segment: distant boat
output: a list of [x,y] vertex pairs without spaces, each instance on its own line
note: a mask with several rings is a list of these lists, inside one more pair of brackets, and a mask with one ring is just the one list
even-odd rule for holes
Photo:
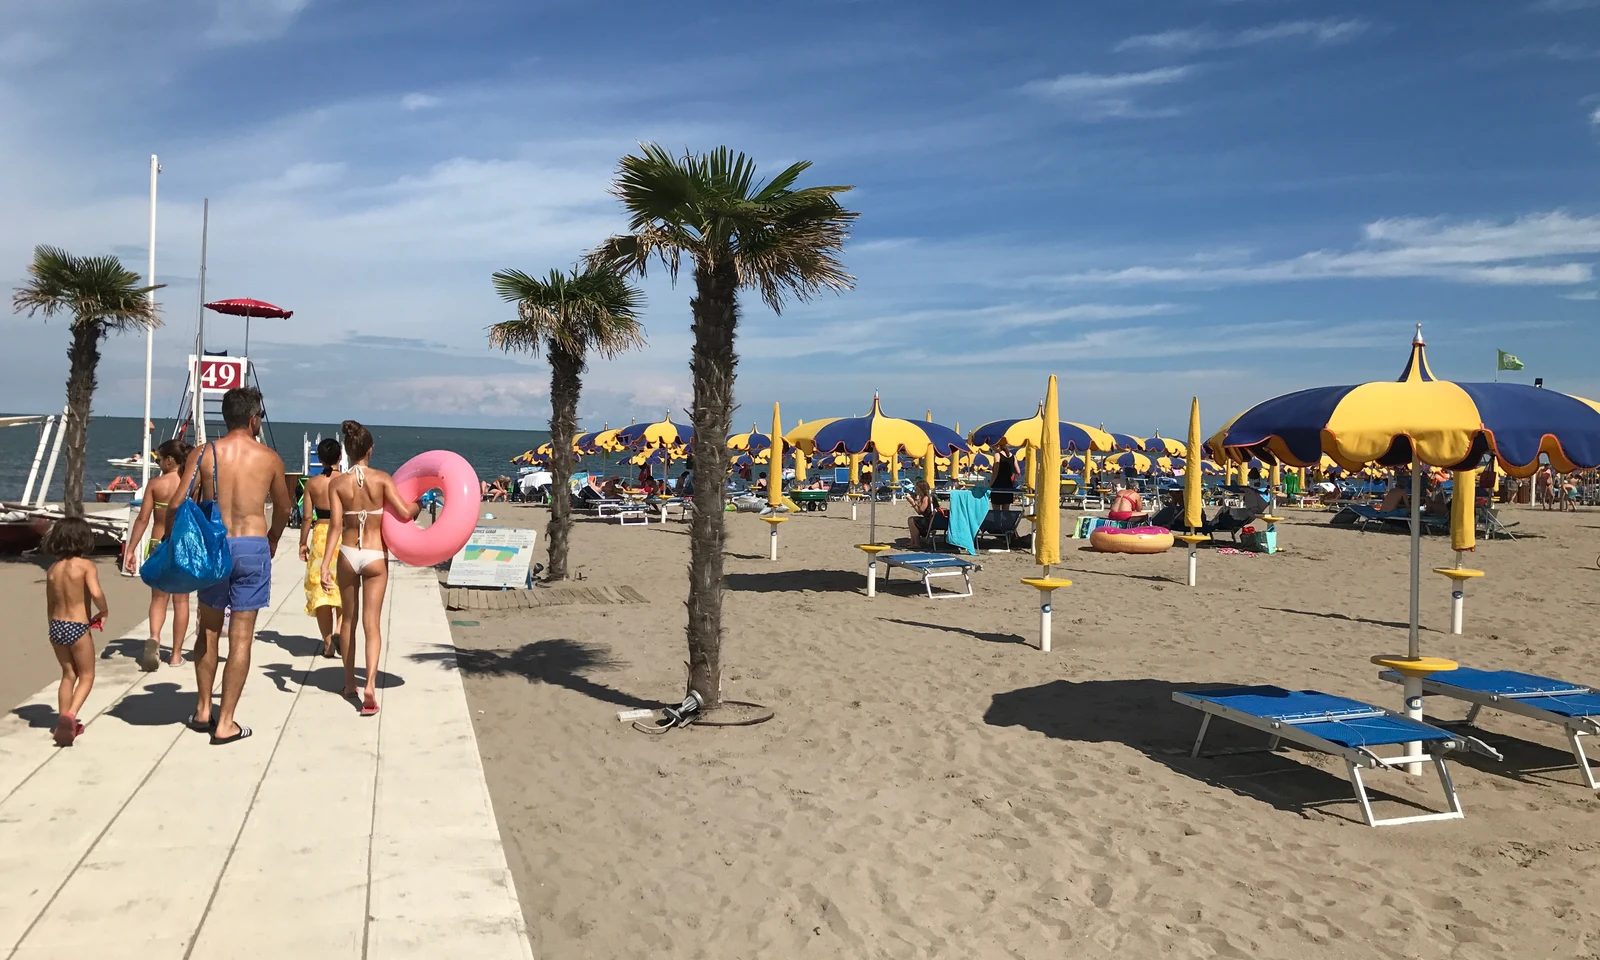
[[[142,466],[145,461],[142,454],[137,454],[131,457],[125,458],[111,459],[107,461],[110,465],[126,468],[138,468]],[[159,470],[159,465],[154,456],[152,456],[149,462],[153,469]]]

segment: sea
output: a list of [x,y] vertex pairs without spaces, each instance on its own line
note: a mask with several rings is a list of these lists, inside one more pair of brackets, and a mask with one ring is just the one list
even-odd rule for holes
[[[482,479],[516,475],[517,469],[510,459],[550,440],[547,430],[523,430],[444,428],[366,424],[374,437],[373,466],[392,472],[416,454],[440,448],[454,451],[468,461]],[[93,491],[123,475],[139,479],[138,467],[113,466],[108,461],[114,458],[137,458],[142,442],[139,417],[92,416],[88,430],[85,499],[93,499]],[[0,428],[0,500],[20,500],[38,444],[40,427],[32,425]],[[264,438],[280,453],[289,471],[300,471],[303,460],[303,441],[339,435],[339,424],[268,422]],[[579,468],[608,473],[623,473],[619,455],[582,458]],[[47,499],[56,502],[63,498],[64,454],[56,466]],[[157,420],[152,446],[173,435],[174,422]],[[42,478],[45,469],[42,463],[38,474]]]

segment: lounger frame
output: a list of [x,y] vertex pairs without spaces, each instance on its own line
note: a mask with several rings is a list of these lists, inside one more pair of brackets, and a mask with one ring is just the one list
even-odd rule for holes
[[[1546,691],[1532,691],[1524,693],[1488,693],[1455,686],[1427,677],[1422,680],[1423,694],[1442,696],[1472,704],[1463,723],[1474,728],[1481,710],[1486,707],[1558,726],[1564,729],[1579,772],[1590,790],[1600,791],[1600,787],[1591,768],[1580,738],[1584,736],[1600,736],[1600,723],[1592,716],[1567,716],[1539,708],[1522,701],[1539,698],[1558,698],[1564,694],[1595,693],[1594,689],[1573,684],[1570,690],[1552,692]],[[1392,670],[1379,673],[1380,680],[1403,684],[1403,678]]]
[[[905,555],[896,555],[884,553],[877,558],[885,564],[884,581],[888,581],[891,571],[897,567],[915,572],[920,576],[927,595],[931,599],[948,599],[969,597],[973,595],[971,573],[976,565],[956,557],[949,557],[933,565],[925,561],[907,560]],[[942,587],[938,594],[934,594],[933,579],[960,576],[964,579],[965,593]]]
[[[1212,717],[1221,717],[1268,734],[1270,738],[1266,751],[1275,751],[1284,739],[1343,759],[1365,822],[1372,827],[1464,818],[1464,811],[1443,755],[1456,749],[1469,749],[1497,757],[1497,753],[1479,741],[1450,734],[1450,738],[1422,742],[1424,754],[1382,758],[1367,748],[1339,744],[1301,729],[1294,722],[1256,715],[1182,692],[1174,692],[1171,697],[1176,703],[1203,711],[1201,726],[1189,756],[1198,758]],[[1449,809],[1443,812],[1380,819],[1375,817],[1361,770],[1392,768],[1422,761],[1432,762]],[[1403,715],[1380,707],[1370,707],[1364,710],[1307,717],[1304,722],[1363,719],[1387,716],[1414,723]]]

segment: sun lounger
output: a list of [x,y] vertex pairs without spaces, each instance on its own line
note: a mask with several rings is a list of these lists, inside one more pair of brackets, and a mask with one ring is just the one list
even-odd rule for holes
[[975,541],[990,540],[1002,541],[1004,546],[990,552],[1009,552],[1020,521],[1023,515],[1018,511],[990,509],[975,534]]
[[[1222,717],[1270,735],[1268,750],[1274,750],[1282,739],[1344,759],[1363,817],[1369,827],[1458,818],[1464,815],[1443,755],[1454,750],[1468,750],[1501,759],[1498,753],[1474,738],[1464,737],[1363,702],[1310,690],[1292,691],[1265,685],[1189,692],[1173,692],[1172,697],[1176,703],[1203,711],[1204,717],[1190,757],[1197,757],[1212,717]],[[1381,819],[1374,818],[1361,769],[1382,769],[1425,760],[1433,762],[1447,802],[1448,812]],[[1377,756],[1372,747],[1407,744],[1420,741],[1424,754],[1390,758]]]
[[[935,553],[885,553],[877,558],[886,565],[884,576],[886,582],[891,572],[896,567],[918,573],[930,599],[968,597],[972,595],[971,573],[977,564],[957,556]],[[933,591],[932,582],[935,578],[961,576],[965,584],[965,592],[959,593],[952,590],[942,590],[937,596]]]
[[[1579,738],[1585,735],[1600,735],[1600,693],[1589,687],[1516,671],[1487,671],[1462,667],[1422,678],[1423,693],[1445,696],[1472,704],[1464,722],[1474,726],[1482,709],[1487,707],[1562,727],[1566,732],[1578,768],[1590,790],[1600,790]],[[1400,675],[1392,671],[1382,671],[1379,679],[1397,683],[1403,682]]]

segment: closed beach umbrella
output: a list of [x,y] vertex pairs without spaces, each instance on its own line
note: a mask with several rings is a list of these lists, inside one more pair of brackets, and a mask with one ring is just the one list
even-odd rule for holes
[[662,421],[650,424],[632,424],[618,431],[616,440],[628,449],[645,449],[677,445],[686,446],[693,438],[694,432],[692,426],[674,423],[667,414]]
[[1184,524],[1192,535],[1204,525],[1202,506],[1202,477],[1204,462],[1199,455],[1201,430],[1198,397],[1192,399],[1188,431],[1188,449],[1196,453],[1185,461],[1184,480]]
[[[1042,435],[1042,424],[1046,421],[1041,411],[1029,418],[1000,420],[985,423],[973,431],[969,439],[973,446],[990,447],[1002,440],[1013,449],[1025,449],[1039,446]],[[1059,421],[1059,442],[1061,449],[1090,450],[1105,452],[1112,450],[1114,445],[1111,435],[1094,427],[1074,422]]]
[[[795,450],[793,454],[794,468],[794,477],[797,486],[806,480],[807,472],[806,470],[807,456]],[[803,421],[797,421],[797,427],[803,426]],[[781,459],[778,470],[782,470]]]
[[1040,426],[1038,458],[1038,484],[1036,490],[1034,544],[1035,559],[1044,569],[1044,576],[1049,576],[1051,566],[1060,563],[1059,522],[1060,470],[1061,450],[1059,432],[1050,430],[1047,425],[1058,421],[1058,390],[1056,377],[1051,375],[1048,381],[1043,420]]

